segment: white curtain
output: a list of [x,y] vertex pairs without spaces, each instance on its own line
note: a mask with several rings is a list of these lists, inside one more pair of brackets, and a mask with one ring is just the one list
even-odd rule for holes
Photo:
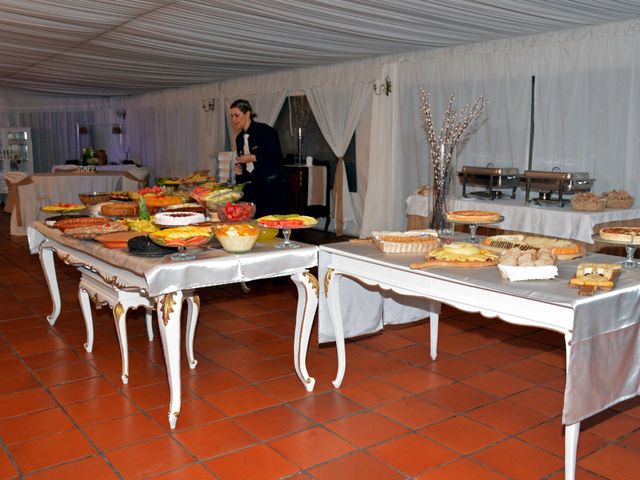
[[598,35],[575,39],[557,38],[536,48],[536,133],[533,152],[533,168],[543,170],[559,167],[563,171],[587,173],[596,180],[594,188],[598,193],[616,188],[639,194],[638,181],[640,173],[640,34],[621,32],[611,27],[607,30],[601,28]]
[[305,90],[312,112],[326,141],[338,159],[334,181],[334,190],[339,189],[333,196],[337,203],[332,202],[333,216],[335,220],[336,233],[342,236],[343,230],[348,234],[357,234],[359,230],[354,212],[354,207],[349,191],[343,157],[359,122],[361,114],[371,94],[368,82],[361,82],[351,86],[320,86]]

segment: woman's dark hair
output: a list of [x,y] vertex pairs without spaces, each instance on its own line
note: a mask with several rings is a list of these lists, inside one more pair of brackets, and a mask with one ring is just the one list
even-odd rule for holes
[[250,112],[250,116],[251,118],[255,118],[256,116],[251,105],[248,100],[241,99],[237,99],[230,105],[230,109],[232,108],[236,108],[242,112],[243,113],[245,113]]

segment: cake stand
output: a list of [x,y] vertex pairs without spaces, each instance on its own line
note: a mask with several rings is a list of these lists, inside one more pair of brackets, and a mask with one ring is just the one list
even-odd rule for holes
[[479,243],[479,240],[476,234],[478,226],[483,225],[489,225],[501,223],[504,219],[504,216],[500,216],[498,219],[490,221],[469,221],[451,220],[449,219],[447,220],[455,224],[465,225],[469,226],[470,233],[470,237],[468,240],[469,243]]
[[635,260],[635,253],[637,245],[630,242],[607,239],[602,238],[599,234],[593,234],[592,237],[596,242],[608,244],[613,245],[624,246],[626,254],[627,255],[625,259],[619,262],[622,267],[627,269],[636,268],[640,268],[640,262]]
[[283,237],[283,241],[274,245],[275,248],[284,249],[291,249],[301,247],[298,243],[290,241],[291,230],[298,229],[302,229],[311,227],[316,224],[295,226],[279,227],[275,225],[271,224],[267,225],[259,222],[259,226],[270,228],[278,228],[282,231]]
[[190,239],[181,239],[178,241],[167,240],[163,238],[154,237],[153,235],[149,235],[150,240],[160,246],[178,248],[178,252],[174,253],[168,257],[172,260],[192,260],[197,257],[191,253],[187,252],[187,248],[200,247],[211,241],[212,235],[205,236],[205,235],[194,237]]

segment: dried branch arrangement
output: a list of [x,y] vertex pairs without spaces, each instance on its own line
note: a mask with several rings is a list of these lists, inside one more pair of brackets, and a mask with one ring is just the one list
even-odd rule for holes
[[453,106],[455,95],[451,95],[448,107],[445,113],[442,126],[437,136],[435,132],[429,99],[429,94],[424,89],[420,89],[420,96],[422,104],[422,109],[425,119],[425,128],[430,146],[434,178],[434,184],[442,186],[447,179],[447,174],[449,174],[452,167],[451,163],[453,152],[457,143],[469,125],[482,111],[487,103],[481,95],[472,106],[466,104],[460,112],[456,111]]
[[430,227],[443,231],[446,227],[446,196],[452,173],[453,167],[452,160],[455,147],[469,125],[482,111],[487,103],[481,95],[472,106],[465,105],[459,113],[453,107],[455,95],[451,95],[448,107],[445,113],[442,126],[438,134],[435,132],[429,99],[429,95],[424,89],[420,89],[420,95],[422,106],[422,110],[425,119],[424,124],[430,146],[431,159],[433,170],[433,183],[432,187],[433,201],[432,207],[433,211]]

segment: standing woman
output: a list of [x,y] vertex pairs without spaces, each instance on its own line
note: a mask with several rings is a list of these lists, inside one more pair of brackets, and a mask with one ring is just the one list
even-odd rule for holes
[[254,121],[255,114],[250,103],[246,100],[238,99],[231,104],[229,113],[234,129],[240,131],[236,137],[236,146],[238,154],[236,161],[235,171],[237,183],[251,182],[244,186],[244,200],[254,202],[256,206],[256,217],[272,214],[281,214],[286,213],[288,190],[283,165],[283,158],[278,134],[271,126]]

